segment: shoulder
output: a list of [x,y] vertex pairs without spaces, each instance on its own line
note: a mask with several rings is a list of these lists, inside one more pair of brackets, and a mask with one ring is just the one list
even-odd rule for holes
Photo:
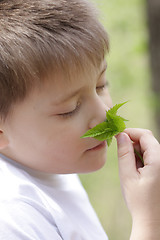
[[7,240],[17,240],[24,239],[31,240],[29,239],[41,240],[43,239],[48,240],[52,239],[59,240],[61,239],[56,225],[53,218],[51,216],[46,210],[39,206],[35,207],[31,203],[20,200],[15,199],[9,202],[1,202],[0,205],[0,239]]

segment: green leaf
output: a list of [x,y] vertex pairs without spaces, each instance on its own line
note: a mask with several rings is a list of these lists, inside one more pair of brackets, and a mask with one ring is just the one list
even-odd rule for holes
[[80,137],[82,138],[91,137],[95,137],[104,133],[107,131],[108,126],[106,122],[103,122],[99,124],[93,128],[89,130],[82,136]]
[[124,122],[123,118],[119,116],[115,116],[113,120],[111,121],[113,121],[113,125],[116,129],[118,132],[123,132],[126,127]]
[[111,114],[115,116],[117,113],[118,109],[128,102],[127,100],[126,102],[125,102],[118,104],[117,104],[110,109],[106,112],[106,119],[108,114],[110,115]]
[[118,134],[118,131],[110,129],[106,129],[108,130],[104,133],[100,135],[95,136],[94,138],[98,140],[102,141],[112,138],[113,136]]
[[111,144],[113,136],[114,136],[124,131],[126,127],[124,121],[129,121],[118,115],[117,114],[118,109],[126,103],[128,102],[124,102],[124,103],[117,104],[110,109],[106,112],[106,120],[93,128],[87,131],[81,138],[92,137],[101,141],[107,140],[108,147]]
[[112,142],[112,138],[108,138],[110,139],[107,139],[107,145],[110,146]]

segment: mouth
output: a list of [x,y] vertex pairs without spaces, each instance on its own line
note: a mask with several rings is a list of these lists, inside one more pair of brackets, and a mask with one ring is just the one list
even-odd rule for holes
[[106,141],[104,141],[94,147],[87,150],[88,151],[96,151],[101,149],[105,147],[106,147]]

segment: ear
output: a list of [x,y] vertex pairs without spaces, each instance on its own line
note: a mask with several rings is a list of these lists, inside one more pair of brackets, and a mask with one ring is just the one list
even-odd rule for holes
[[9,143],[9,141],[7,137],[5,135],[2,129],[0,129],[0,150],[1,150],[7,147]]

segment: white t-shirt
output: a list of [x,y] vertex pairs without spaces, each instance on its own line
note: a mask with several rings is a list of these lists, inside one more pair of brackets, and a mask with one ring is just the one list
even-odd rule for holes
[[56,175],[37,172],[21,165],[5,157],[0,154],[0,240],[78,240],[106,240],[108,239],[100,224],[98,219],[89,201],[87,195],[76,174]]

